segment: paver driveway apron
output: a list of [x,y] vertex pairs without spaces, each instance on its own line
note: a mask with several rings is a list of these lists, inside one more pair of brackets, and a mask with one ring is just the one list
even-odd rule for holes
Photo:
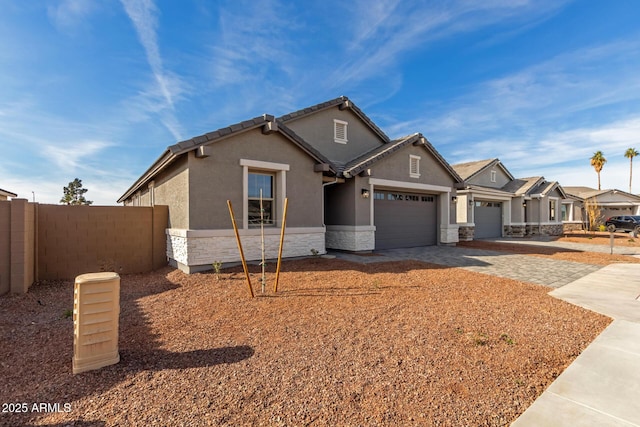
[[366,257],[345,253],[336,253],[338,257],[361,263],[379,262],[412,259],[452,267],[457,267],[476,272],[549,286],[556,288],[572,282],[599,269],[601,267],[588,264],[556,260],[526,255],[509,254],[502,252],[469,248],[441,246],[422,247],[382,250],[374,252],[380,256]]

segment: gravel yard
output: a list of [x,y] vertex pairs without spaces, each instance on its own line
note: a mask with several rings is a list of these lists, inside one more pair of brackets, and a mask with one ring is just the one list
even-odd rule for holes
[[0,403],[60,403],[60,412],[0,413],[0,424],[12,425],[310,425],[508,425],[531,404],[579,353],[609,324],[610,319],[550,297],[546,287],[412,261],[362,265],[339,260],[311,259],[284,262],[278,294],[272,292],[274,273],[268,273],[267,293],[261,295],[257,267],[252,267],[256,298],[250,300],[241,269],[224,270],[218,279],[214,273],[188,275],[168,268],[151,274],[122,276],[121,290],[120,345],[121,363],[99,370],[72,376],[72,319],[64,313],[72,307],[72,282],[38,283],[24,296],[0,296],[1,375]]
[[[603,266],[615,263],[640,263],[640,258],[625,255],[591,252],[586,252],[550,246],[529,245],[514,243],[509,243],[485,241],[471,241],[467,242],[460,242],[456,245],[463,247],[483,249],[548,258],[559,260],[583,263]],[[557,240],[559,241],[579,243],[602,244],[600,239],[592,243],[585,239],[576,241],[568,238],[562,238]],[[616,245],[623,242],[624,241],[616,241]],[[620,246],[630,246],[626,245],[620,244]]]

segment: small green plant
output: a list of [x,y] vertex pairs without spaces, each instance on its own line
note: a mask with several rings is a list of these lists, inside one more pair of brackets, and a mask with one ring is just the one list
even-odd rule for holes
[[73,311],[72,309],[69,309],[65,310],[62,316],[63,318],[67,319],[73,316]]
[[605,225],[601,224],[602,225],[599,225],[598,229],[600,232],[604,232],[608,230],[607,229]]
[[458,334],[463,334],[464,332],[464,331],[461,327],[457,327],[456,329],[455,327],[455,332]]
[[315,257],[317,257],[319,255],[319,251],[314,248],[312,248],[311,250],[310,248],[311,254]]
[[488,337],[486,334],[482,333],[478,333],[475,337],[474,340],[475,344],[479,346],[483,346],[488,344]]
[[216,278],[216,280],[219,280],[222,266],[222,262],[218,261],[214,261],[212,264],[212,266],[214,270]]
[[500,335],[500,340],[503,341],[509,345],[511,345],[515,344],[514,340],[508,335],[504,333]]

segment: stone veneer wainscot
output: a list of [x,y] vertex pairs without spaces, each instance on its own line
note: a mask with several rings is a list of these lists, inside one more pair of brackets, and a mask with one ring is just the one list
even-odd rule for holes
[[[217,262],[227,263],[241,261],[234,232],[233,230],[201,230],[167,229],[167,256],[170,260],[170,264],[188,273],[212,269],[212,263]],[[325,230],[322,226],[317,228],[286,228],[282,257],[312,256],[312,249],[319,254],[325,254]],[[261,237],[259,229],[239,230],[245,259],[249,261],[261,259]],[[280,241],[280,228],[265,228],[265,250],[267,259],[277,259]]]

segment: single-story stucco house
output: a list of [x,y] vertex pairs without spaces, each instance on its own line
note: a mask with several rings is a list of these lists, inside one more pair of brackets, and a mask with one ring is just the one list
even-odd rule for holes
[[[117,201],[126,205],[168,205],[167,254],[171,264],[187,272],[210,269],[213,262],[231,262],[240,260],[226,200],[232,202],[246,257],[250,260],[260,259],[260,221],[264,223],[268,259],[276,257],[285,197],[288,201],[284,257],[291,257],[325,253],[327,248],[350,251],[370,251],[374,249],[444,244],[458,242],[458,227],[456,223],[456,189],[462,186],[462,179],[422,134],[416,133],[392,140],[347,97],[340,97],[278,118],[267,114],[180,142],[167,148],[151,166]],[[260,193],[263,205],[263,219],[260,218]]]
[[599,190],[588,187],[580,186],[568,186],[563,188],[565,189],[567,196],[562,202],[562,217],[565,231],[579,230],[589,228],[588,223],[588,215],[586,211],[586,204],[592,204],[597,209],[600,222],[604,222],[608,218],[613,216],[628,215],[640,215],[640,196],[616,189],[609,189]]
[[458,190],[457,221],[459,228],[459,239],[464,242],[476,238],[507,237],[519,237],[538,234],[559,236],[562,232],[562,222],[559,212],[561,201],[567,197],[563,189],[556,181],[548,181],[543,177],[533,177],[516,179],[498,158],[494,158],[451,165],[464,181],[464,188]]
[[10,192],[6,190],[0,189],[0,201],[8,200],[8,198],[13,198],[17,197],[17,194]]

